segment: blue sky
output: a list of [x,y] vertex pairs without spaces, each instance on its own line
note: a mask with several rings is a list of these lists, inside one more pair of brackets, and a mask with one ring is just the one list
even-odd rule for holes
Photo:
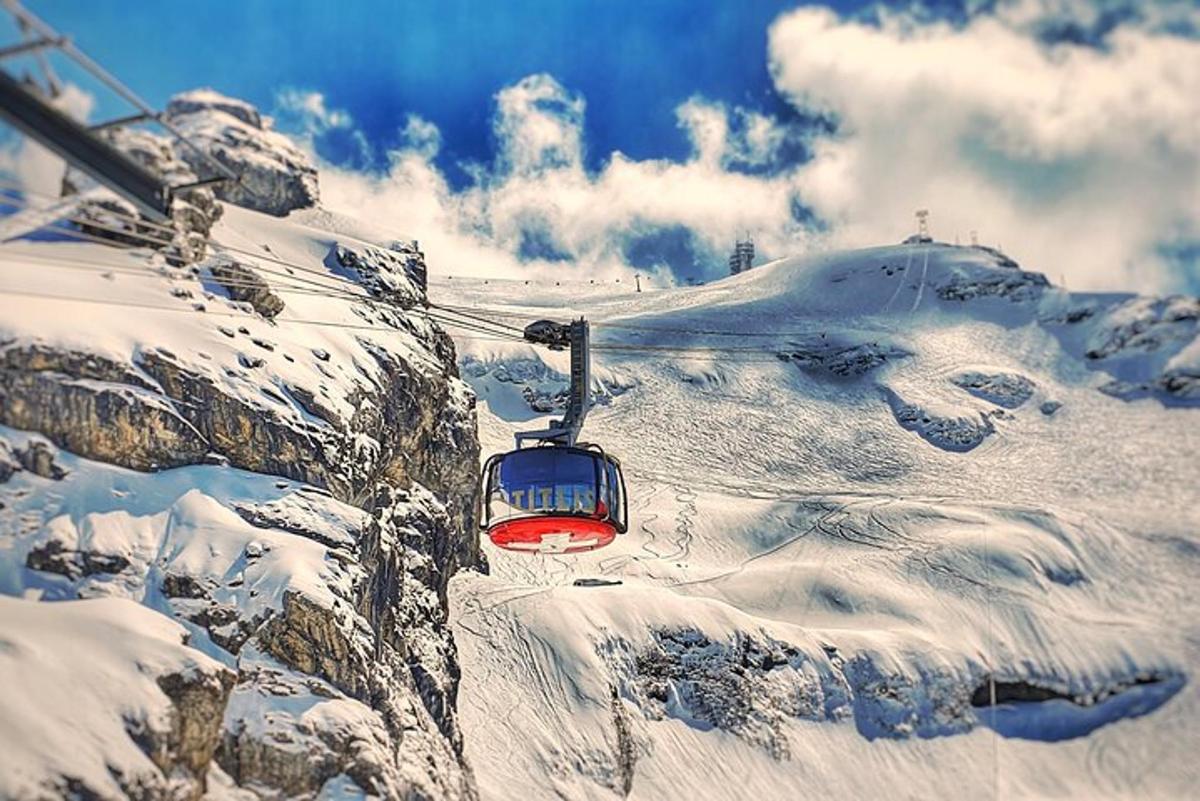
[[[595,168],[615,149],[636,158],[684,158],[690,145],[676,124],[674,109],[697,91],[713,99],[786,114],[791,110],[774,92],[766,62],[766,28],[781,11],[799,4],[782,0],[591,0],[380,2],[225,0],[185,4],[174,0],[130,6],[93,0],[30,1],[30,6],[151,101],[161,106],[176,91],[205,84],[269,109],[282,86],[321,92],[332,106],[348,111],[371,143],[381,149],[396,145],[407,114],[414,111],[440,127],[444,146],[439,162],[458,187],[467,179],[455,166],[458,161],[488,161],[493,147],[490,120],[495,92],[529,74],[546,72],[586,97],[586,163]],[[337,160],[353,155],[326,141],[327,155]],[[845,11],[860,3],[837,3]]]
[[[574,269],[596,277],[649,271],[669,280],[718,278],[734,237],[750,232],[764,258],[836,247],[858,247],[898,241],[911,231],[913,209],[930,207],[935,237],[1000,245],[1018,260],[1076,288],[1200,292],[1200,4],[1185,0],[916,0],[884,5],[838,2],[809,6],[775,0],[444,0],[396,3],[235,0],[142,3],[105,0],[26,0],[31,7],[158,107],[182,90],[206,85],[256,104],[321,160],[323,203],[422,240],[436,270],[521,274]],[[83,83],[96,97],[92,120],[125,112],[112,96]]]

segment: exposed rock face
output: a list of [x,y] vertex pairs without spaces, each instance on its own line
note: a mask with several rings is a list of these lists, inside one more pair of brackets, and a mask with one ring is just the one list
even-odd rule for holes
[[[215,189],[219,198],[230,203],[282,217],[292,210],[316,206],[319,197],[317,171],[309,158],[286,137],[271,130],[269,123],[252,107],[242,101],[226,97],[211,90],[197,90],[176,96],[169,102],[166,112],[169,119],[193,142],[240,177],[240,181],[221,184]],[[180,148],[177,154],[198,171],[204,169],[204,159],[190,149]]]
[[1114,378],[1099,387],[1103,393],[1125,400],[1152,397],[1169,406],[1200,406],[1200,366],[1194,357],[1183,356],[1200,335],[1200,298],[1179,295],[1162,298],[1134,298],[1109,309],[1085,345],[1085,357],[1091,366],[1110,372]]
[[741,636],[733,643],[714,642],[696,629],[653,631],[654,644],[634,655],[635,697],[651,719],[691,716],[700,721],[733,734],[769,752],[776,760],[789,757],[788,741],[780,725],[786,717],[833,721],[849,717],[849,689],[843,679],[826,668],[827,680],[817,680],[811,660],[797,648],[768,637]]
[[969,371],[953,377],[952,382],[973,395],[1008,409],[1017,409],[1032,397],[1034,390],[1034,383],[1024,376],[1012,373],[987,374],[974,371]]
[[173,704],[168,728],[150,736],[143,741],[148,754],[164,774],[178,773],[181,768],[201,786],[217,747],[221,729],[219,723],[224,712],[234,681],[234,674],[228,670],[209,675],[194,671],[180,671],[161,675],[155,680]]
[[[871,652],[844,654],[836,646],[825,644],[815,654],[762,632],[738,632],[729,640],[713,639],[694,628],[652,630],[650,644],[637,648],[622,640],[606,642],[601,649],[622,681],[624,693],[650,721],[670,718],[725,731],[781,760],[791,759],[787,726],[791,719],[833,723],[852,719],[858,734],[869,740],[942,737],[967,732],[986,719],[980,709],[990,707],[990,686],[985,668],[972,660],[956,666],[947,664],[933,670],[914,669],[883,660]],[[1025,664],[1001,671],[995,676],[997,703],[1067,700],[1090,706],[1136,687],[1155,686],[1167,698],[1182,685],[1182,677],[1171,671],[1115,675],[1070,686]]]
[[777,357],[782,361],[791,361],[807,372],[823,373],[842,378],[849,378],[861,376],[879,367],[889,361],[907,357],[908,353],[896,347],[872,342],[850,345],[824,341],[811,343],[804,347],[778,352]]
[[996,275],[983,279],[955,278],[936,288],[936,292],[941,299],[952,301],[966,301],[984,297],[997,297],[1016,302],[1035,300],[1049,287],[1049,283],[1043,274],[1013,268],[1011,274]]
[[1136,298],[1110,311],[1109,315],[1113,325],[1097,332],[1084,355],[1091,360],[1101,360],[1149,353],[1191,341],[1200,330],[1200,298],[1184,296],[1172,296],[1162,299]]
[[[4,703],[5,727],[21,734],[7,741],[0,778],[0,797],[11,799],[80,798],[122,798],[171,801],[197,801],[206,794],[208,773],[220,738],[223,716],[234,682],[235,672],[184,644],[183,627],[131,601],[119,599],[69,603],[37,603],[0,596],[0,631],[6,657],[0,665],[0,677],[10,698],[32,692],[38,703]],[[54,722],[65,719],[87,728],[89,736],[77,742],[55,740],[75,733],[53,731]],[[41,776],[38,767],[47,758],[59,768]],[[97,750],[96,743],[113,749],[107,753]]]
[[[33,525],[19,550],[31,571],[56,574],[69,583],[69,597],[91,598],[112,595],[161,598],[175,617],[237,658],[236,687],[231,674],[223,680],[223,695],[168,677],[159,684],[180,708],[168,727],[130,733],[165,776],[214,764],[234,783],[270,797],[314,796],[339,776],[366,792],[387,798],[473,798],[470,774],[462,763],[462,744],[455,711],[459,675],[444,597],[451,572],[472,550],[463,543],[474,534],[455,529],[445,504],[418,483],[402,490],[382,481],[360,511],[318,491],[263,476],[239,500],[207,499],[194,489],[168,509],[121,526],[139,537],[116,536],[104,527],[103,516],[70,522],[35,492],[41,477],[25,479],[14,495],[27,501],[6,513]],[[54,463],[66,461],[59,497],[72,497],[99,467],[44,447]],[[134,496],[171,498],[155,482],[174,480],[168,471],[145,475]],[[0,452],[11,454],[34,450],[28,442],[0,440]],[[146,783],[143,798],[173,798]],[[172,544],[173,526],[190,533]],[[198,469],[221,472],[229,469],[215,466]]]
[[[340,243],[334,233],[326,258],[305,265],[346,283],[345,297],[318,309],[320,316],[344,315],[336,327],[316,329],[295,323],[272,271],[215,259],[182,271],[153,261],[141,282],[114,281],[113,291],[155,289],[189,313],[150,323],[115,314],[96,326],[95,338],[53,336],[0,320],[0,555],[0,591],[100,603],[123,598],[148,618],[185,626],[192,653],[220,654],[234,669],[137,671],[138,660],[118,661],[112,675],[151,679],[157,714],[125,719],[120,704],[101,696],[94,719],[80,724],[91,736],[100,724],[111,725],[98,747],[101,766],[131,751],[145,756],[115,785],[104,770],[82,777],[50,764],[39,794],[21,789],[10,797],[126,797],[159,801],[199,798],[215,776],[225,792],[284,798],[360,792],[382,798],[471,799],[475,793],[457,722],[458,658],[447,622],[446,584],[457,569],[480,562],[474,522],[479,451],[472,394],[457,376],[453,343],[423,315],[425,262],[416,247]],[[173,101],[172,117],[231,166],[240,163],[275,215],[316,201],[315,173],[251,107],[204,92]],[[166,170],[183,164],[183,152],[137,136],[124,141]],[[247,213],[265,229],[296,237],[294,226]],[[114,225],[113,236],[141,233]]]
[[[462,389],[441,376],[411,365],[400,355],[371,346],[370,352],[388,380],[360,391],[354,414],[347,420],[319,407],[309,392],[313,414],[330,425],[298,428],[291,421],[228,394],[223,386],[183,364],[169,351],[146,351],[135,365],[120,365],[94,354],[58,351],[37,345],[9,346],[0,352],[0,423],[45,434],[55,443],[83,456],[139,470],[154,470],[203,462],[216,452],[236,467],[298,479],[333,491],[337,497],[356,503],[368,495],[380,477],[403,487],[415,481],[451,499],[450,510],[455,525],[466,531],[473,521],[475,466],[478,450],[471,407],[463,402]],[[380,447],[368,453],[354,453],[351,441],[357,432],[370,434]],[[430,345],[440,352],[452,346],[442,334]],[[463,554],[465,564],[474,562],[474,552]]]
[[427,273],[422,255],[411,246],[398,244],[392,249],[363,246],[352,247],[338,244],[330,254],[333,264],[365,286],[372,295],[405,308],[410,308],[423,302],[427,279]]
[[219,262],[211,265],[209,269],[215,281],[225,288],[232,299],[249,303],[257,313],[268,319],[273,319],[284,307],[284,301],[270,289],[269,285],[258,273],[248,266],[235,262]]
[[0,422],[21,429],[39,431],[64,448],[101,460],[144,471],[201,461],[210,448],[199,432],[166,403],[136,371],[91,354],[59,351],[32,344],[0,350]]
[[973,450],[996,430],[991,418],[999,418],[1006,414],[1002,408],[989,412],[951,416],[942,415],[905,401],[890,389],[881,388],[897,422],[905,429],[916,433],[929,443],[943,450],[961,452]]
[[[198,187],[177,192],[173,199],[170,226],[146,220],[133,204],[115,196],[83,203],[75,222],[83,232],[91,236],[137,246],[168,250],[171,261],[181,264],[199,261],[207,252],[206,239],[222,211],[211,188]],[[104,136],[111,143],[172,186],[180,186],[198,181],[198,174],[208,177],[214,171],[210,164],[195,171],[178,154],[181,145],[164,136],[144,130],[117,127],[105,130]],[[68,169],[63,182],[63,195],[74,194],[96,186],[92,179],[77,170]]]

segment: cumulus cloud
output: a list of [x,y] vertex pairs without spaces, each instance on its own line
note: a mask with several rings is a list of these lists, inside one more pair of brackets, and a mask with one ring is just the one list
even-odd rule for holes
[[274,124],[282,130],[287,131],[316,153],[334,162],[353,166],[361,169],[374,166],[373,151],[365,135],[354,126],[351,115],[343,110],[330,107],[323,93],[287,87],[277,92],[272,112]]
[[[1195,8],[1166,1],[1149,8],[1116,0],[1097,5],[1071,0],[1014,0],[946,21],[924,11],[880,11],[870,18],[842,18],[831,10],[806,8],[782,14],[768,30],[768,66],[784,107],[769,113],[694,96],[678,105],[675,118],[692,151],[682,160],[635,160],[619,152],[585,159],[586,99],[548,74],[533,74],[497,91],[492,126],[497,148],[491,163],[470,165],[471,185],[456,190],[440,170],[441,134],[431,122],[414,115],[406,119],[397,148],[372,172],[325,167],[322,183],[326,203],[420,239],[435,272],[535,277],[575,270],[593,279],[652,273],[661,281],[718,278],[734,238],[749,231],[764,256],[897,242],[912,231],[914,209],[931,208],[935,237],[967,240],[971,232],[1073,288],[1171,290],[1185,287],[1186,259],[1200,241],[1200,45],[1188,32]],[[329,128],[352,130],[353,124],[304,92],[288,103]]]
[[809,146],[818,129],[788,125],[768,115],[738,106],[732,107],[695,95],[676,109],[676,116],[679,127],[684,130],[694,149],[695,158],[704,164],[728,170],[747,172],[768,171],[772,164],[783,168],[796,167],[799,162],[795,149],[796,145]]
[[584,165],[585,100],[546,74],[531,75],[497,93],[493,129],[497,144],[495,163],[475,170],[475,184],[454,192],[434,162],[440,137],[432,123],[410,116],[403,134],[405,145],[390,154],[387,173],[373,176],[326,166],[321,179],[325,203],[407,232],[420,240],[435,271],[444,273],[538,276],[562,275],[564,268],[592,278],[630,277],[636,271],[668,284],[679,278],[707,279],[723,274],[725,256],[735,237],[746,231],[761,232],[760,248],[776,254],[794,252],[811,243],[806,223],[796,217],[793,179],[789,174],[753,175],[727,169],[732,160],[763,160],[773,155],[780,140],[750,113],[694,98],[681,106],[678,116],[695,147],[686,161],[634,160],[614,152],[597,172]]
[[528,76],[511,86],[502,89],[496,96],[497,106],[493,127],[500,146],[498,156],[499,164],[503,170],[519,174],[527,174],[560,169],[581,169],[583,158],[583,122],[586,103],[582,97],[569,91],[550,75],[542,73]]
[[441,149],[441,135],[437,126],[417,114],[409,113],[406,118],[406,122],[401,132],[402,150],[409,150],[413,151],[427,160],[434,158]]
[[286,115],[293,115],[300,123],[302,129],[315,132],[335,128],[345,128],[351,125],[351,116],[347,112],[328,108],[324,94],[314,91],[304,91],[293,88],[285,88],[276,94],[276,110]]
[[944,238],[976,229],[1030,265],[1079,287],[1165,289],[1179,283],[1160,254],[1164,238],[1198,235],[1200,214],[1200,40],[1128,23],[1111,28],[1100,47],[1073,43],[1048,44],[1028,32],[1040,18],[1028,2],[955,26],[939,22],[919,24],[900,14],[870,24],[842,19],[827,9],[801,9],[780,17],[769,30],[769,61],[777,88],[797,105],[825,110],[839,119],[839,134],[819,141],[814,159],[799,174],[800,191],[818,215],[829,221],[838,244],[863,245],[892,240],[903,233],[906,215],[919,206],[933,209],[936,234]]

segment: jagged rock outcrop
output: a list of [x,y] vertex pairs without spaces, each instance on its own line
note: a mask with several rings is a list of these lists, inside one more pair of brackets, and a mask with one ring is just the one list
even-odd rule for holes
[[989,412],[949,414],[937,412],[905,401],[895,391],[882,386],[880,390],[888,403],[897,422],[903,428],[916,433],[927,442],[943,450],[957,452],[966,452],[974,449],[996,431],[993,419],[1002,419],[1007,413],[999,408]]
[[[220,655],[235,669],[221,674],[154,672],[156,702],[176,706],[145,725],[125,726],[119,696],[102,696],[84,730],[115,724],[98,746],[97,764],[115,763],[133,751],[145,755],[128,781],[109,786],[103,770],[81,778],[50,762],[41,767],[50,793],[149,799],[199,798],[212,776],[230,793],[241,787],[266,798],[315,797],[335,786],[384,798],[471,799],[475,793],[457,722],[458,659],[447,621],[447,583],[457,569],[481,562],[474,523],[479,453],[473,395],[458,377],[453,343],[425,315],[424,259],[414,244],[374,245],[244,213],[272,244],[306,235],[325,255],[301,266],[346,284],[336,299],[298,293],[272,271],[222,258],[181,269],[155,261],[135,283],[118,276],[105,291],[160,292],[187,313],[146,320],[124,313],[101,318],[86,335],[0,324],[0,528],[12,535],[2,554],[3,592],[60,599],[124,599],[152,618],[183,625],[194,651]],[[316,201],[316,176],[309,163],[250,106],[202,91],[172,101],[172,120],[247,178],[244,186],[219,190],[226,197],[278,215]],[[181,152],[150,136],[115,135],[163,169],[201,169]],[[333,325],[313,327],[307,317],[334,318]],[[113,225],[112,237],[142,232]],[[25,787],[4,797],[39,797]],[[238,194],[250,187],[265,206]]]
[[[27,533],[18,549],[29,572],[62,577],[69,597],[159,598],[157,605],[236,658],[237,674],[228,706],[177,682],[162,684],[168,696],[179,699],[180,717],[170,730],[130,733],[166,777],[181,771],[182,754],[202,753],[234,783],[266,797],[313,796],[338,776],[381,798],[473,798],[455,711],[459,672],[447,618],[446,585],[474,537],[454,527],[445,503],[418,483],[404,490],[382,481],[358,510],[312,488],[264,476],[236,481],[246,494],[235,500],[191,490],[163,512],[155,505],[112,530],[105,514],[69,519],[38,497],[39,482],[53,482],[61,498],[77,496],[102,466],[63,454],[33,437],[0,441],[0,453],[12,455],[15,508],[1,511],[25,522]],[[119,480],[136,497],[171,499],[172,470]],[[65,463],[58,481],[20,469],[17,454],[45,451],[51,464]],[[202,739],[188,713],[209,717],[217,701],[219,726],[204,729],[205,748],[174,746]],[[147,783],[141,798],[171,798]],[[196,473],[193,483],[204,487],[214,479]],[[230,468],[213,465],[198,468],[218,474]]]
[[1127,401],[1152,398],[1167,406],[1200,406],[1200,365],[1197,361],[1195,343],[1200,334],[1200,298],[1183,295],[1160,297],[1134,297],[1115,295],[1108,298],[1089,298],[1085,304],[1073,303],[1046,315],[1041,321],[1071,350],[1078,354],[1089,368],[1105,372],[1110,377],[1097,387],[1103,393]]
[[414,246],[395,242],[392,248],[386,249],[364,245],[349,246],[338,244],[331,253],[331,268],[335,266],[366,287],[372,296],[404,308],[411,308],[423,302],[427,279],[427,272],[422,255]]
[[[20,734],[7,740],[0,780],[0,796],[7,799],[94,798],[169,799],[173,801],[198,801],[207,790],[207,777],[220,737],[224,712],[234,683],[235,672],[184,644],[184,627],[127,599],[114,599],[69,603],[39,603],[0,596],[0,630],[6,651],[0,672],[6,695],[0,699],[6,729]],[[64,721],[85,729],[88,735],[76,741],[64,740],[76,732],[56,730]],[[37,768],[48,763],[55,768],[43,774]],[[36,703],[18,702],[25,697],[36,698]]]
[[953,383],[973,395],[1008,409],[1017,409],[1032,397],[1035,388],[1033,382],[1023,375],[1012,373],[998,373],[992,374],[975,371],[968,371],[950,378]]
[[[384,380],[363,384],[352,394],[354,412],[346,419],[318,406],[315,393],[298,386],[287,390],[327,425],[298,424],[268,406],[252,404],[232,393],[214,377],[200,372],[166,349],[143,351],[134,364],[119,364],[93,353],[59,350],[36,344],[0,345],[0,424],[41,432],[55,443],[81,455],[138,470],[154,470],[206,462],[217,455],[244,469],[285,476],[330,489],[338,498],[359,503],[381,478],[403,487],[415,481],[450,499],[452,522],[464,531],[471,525],[474,510],[473,484],[478,447],[470,402],[462,386],[446,380],[456,373],[448,337],[435,331],[428,347],[441,358],[445,373],[411,363],[403,356],[362,341]],[[356,453],[354,441],[356,434],[369,434],[377,447]],[[463,552],[464,563],[474,562],[474,552]]]
[[807,372],[845,378],[852,378],[864,375],[890,361],[906,357],[910,354],[894,346],[872,342],[855,344],[827,341],[822,337],[820,341],[811,342],[802,347],[777,352],[777,357],[782,361],[791,361]]
[[999,273],[981,278],[957,276],[936,288],[937,295],[945,301],[969,301],[977,298],[992,297],[1002,298],[1015,302],[1031,301],[1038,299],[1045,290],[1049,288],[1049,282],[1043,274],[1013,268],[1010,273]]
[[[173,263],[184,264],[201,260],[207,254],[207,239],[222,210],[212,189],[203,186],[179,191],[173,196],[170,224],[147,220],[132,203],[115,196],[89,200],[82,204],[74,220],[77,227],[89,236],[141,247],[165,250]],[[199,174],[211,178],[212,165],[204,165],[195,170],[179,155],[186,147],[166,136],[139,129],[117,127],[104,130],[102,135],[111,143],[173,187],[197,182]],[[69,169],[63,179],[63,195],[77,194],[97,186],[92,179],[75,169]]]
[[[195,144],[240,177],[239,181],[219,184],[215,192],[221,200],[277,216],[283,216],[293,210],[315,206],[319,198],[317,171],[308,156],[283,135],[271,130],[269,120],[265,119],[249,104],[220,94],[210,89],[201,89],[177,95],[170,100],[166,110],[167,118]],[[179,156],[197,170],[202,169],[204,159],[194,151],[179,149]]]
[[[727,640],[712,638],[696,628],[652,629],[649,643],[638,648],[621,639],[608,641],[600,648],[622,683],[622,697],[629,699],[650,721],[673,717],[697,726],[723,730],[783,761],[791,758],[787,723],[795,719],[824,723],[852,720],[858,734],[869,740],[943,737],[969,731],[984,722],[982,708],[991,707],[991,686],[986,669],[974,660],[925,668],[897,664],[870,650],[847,653],[828,643],[814,653],[763,632],[736,632]],[[1175,671],[1133,671],[1096,680],[1069,681],[1042,674],[1028,663],[996,671],[996,703],[1068,700],[1087,707],[1137,687],[1154,686],[1167,698],[1183,683]]]
[[235,262],[220,261],[210,265],[209,269],[215,281],[224,288],[232,299],[250,304],[257,313],[268,319],[273,319],[285,306],[284,301],[274,292],[260,274],[248,266]]

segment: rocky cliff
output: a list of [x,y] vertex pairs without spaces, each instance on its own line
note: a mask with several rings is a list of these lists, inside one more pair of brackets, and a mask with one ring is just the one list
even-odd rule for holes
[[[33,298],[18,304],[8,297],[0,314],[0,592],[13,597],[0,606],[0,703],[6,734],[0,753],[0,796],[7,798],[314,798],[319,797],[473,798],[455,711],[459,667],[447,620],[446,586],[454,571],[480,561],[473,520],[478,452],[473,395],[457,377],[453,344],[424,314],[423,257],[413,247],[348,235],[352,220],[328,226],[329,212],[274,217],[316,203],[316,174],[304,156],[244,104],[205,92],[177,97],[168,112],[216,157],[243,172],[245,182],[217,193],[270,214],[213,202],[192,264],[155,249],[113,251],[95,243],[22,242],[20,256],[35,252],[43,268],[21,272]],[[117,139],[159,164],[191,163],[177,145],[130,134]],[[44,297],[63,286],[59,260],[84,267],[71,276],[73,303]],[[117,205],[107,228],[133,225]],[[49,687],[39,704],[21,698]]]

